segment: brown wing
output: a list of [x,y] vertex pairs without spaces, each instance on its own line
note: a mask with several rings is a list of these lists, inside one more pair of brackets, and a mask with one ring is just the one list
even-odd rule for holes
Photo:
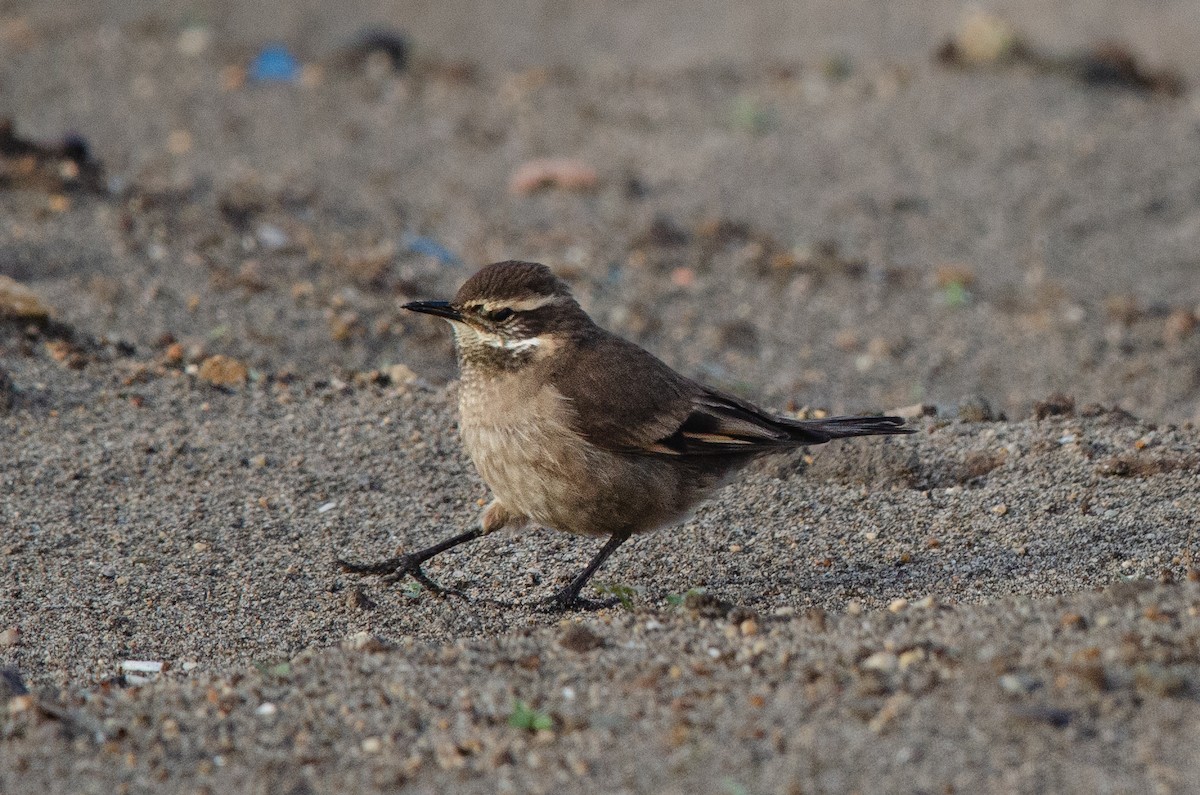
[[597,329],[570,348],[570,355],[551,357],[553,369],[550,380],[574,408],[574,426],[577,432],[599,447],[610,450],[628,452],[653,452],[659,441],[674,434],[691,413],[693,402],[700,390],[699,385],[676,373],[658,359],[632,343]]
[[840,436],[893,432],[874,420],[828,426],[831,421],[800,422],[775,417],[747,402],[687,379],[641,348],[607,332],[587,340],[557,364],[553,377],[554,386],[572,403],[576,430],[595,445],[614,451],[664,455],[708,455],[738,453],[752,454],[807,444],[818,444]]

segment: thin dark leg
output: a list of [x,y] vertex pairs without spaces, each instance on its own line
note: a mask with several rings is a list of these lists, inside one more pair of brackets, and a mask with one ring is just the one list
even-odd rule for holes
[[596,609],[613,605],[619,600],[615,599],[598,602],[581,598],[579,594],[590,579],[603,564],[630,536],[626,534],[613,534],[589,563],[585,569],[566,586],[543,603],[549,610],[557,612],[578,609]]
[[480,537],[484,533],[479,529],[473,529],[450,538],[414,553],[405,554],[375,563],[357,564],[338,559],[337,563],[344,572],[366,575],[384,575],[385,582],[394,583],[410,575],[425,588],[435,593],[449,592],[431,580],[420,568],[424,562],[447,550]]

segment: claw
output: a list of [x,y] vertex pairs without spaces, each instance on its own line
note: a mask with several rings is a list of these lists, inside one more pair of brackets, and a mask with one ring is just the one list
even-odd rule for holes
[[423,571],[417,558],[406,554],[373,563],[353,563],[340,559],[336,561],[339,567],[347,573],[366,575],[381,575],[385,583],[393,585],[410,576],[426,589],[435,594],[442,595],[454,592],[441,586],[429,578]]
[[595,611],[615,606],[621,602],[618,598],[599,600],[590,600],[576,594],[572,594],[567,591],[560,591],[537,603],[540,612],[553,613],[561,613],[577,611]]

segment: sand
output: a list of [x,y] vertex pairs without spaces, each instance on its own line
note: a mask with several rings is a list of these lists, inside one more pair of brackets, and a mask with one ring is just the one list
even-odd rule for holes
[[[0,321],[0,792],[1146,792],[1196,791],[1200,721],[1200,302],[1196,92],[1174,97],[1093,85],[1030,67],[950,70],[931,57],[960,17],[954,2],[887,10],[868,4],[763,4],[751,12],[657,4],[563,4],[480,16],[465,3],[254,10],[212,2],[133,12],[123,5],[11,3],[0,20],[0,82],[17,135],[45,143],[78,132],[105,166],[104,191],[62,189],[60,172],[0,188],[0,273],[32,291],[53,316]],[[563,617],[535,606],[585,564],[598,542],[540,530],[494,535],[431,561],[429,576],[466,594],[450,598],[339,572],[335,559],[371,560],[428,544],[471,526],[488,494],[456,440],[453,356],[444,324],[400,310],[406,300],[447,297],[477,266],[506,257],[544,261],[565,277],[594,318],[689,374],[779,410],[908,411],[920,432],[907,438],[850,441],[762,462],[681,527],[630,541],[594,582],[627,604]],[[1077,3],[1064,10],[1017,2],[998,7],[1046,51],[1075,52],[1102,38],[1122,38],[1145,63],[1200,86],[1200,18],[1188,4]],[[574,157],[596,172],[596,185],[514,194],[509,181],[520,165],[538,157]],[[408,30],[413,48],[404,71],[345,49],[366,23]],[[294,83],[254,83],[243,68],[267,40],[287,41],[305,67]]]

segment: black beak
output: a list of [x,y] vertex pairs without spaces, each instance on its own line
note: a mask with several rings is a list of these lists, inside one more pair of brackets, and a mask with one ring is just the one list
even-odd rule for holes
[[463,318],[462,314],[447,301],[416,301],[403,305],[404,309],[416,312],[428,314],[448,319],[454,321],[461,321]]

